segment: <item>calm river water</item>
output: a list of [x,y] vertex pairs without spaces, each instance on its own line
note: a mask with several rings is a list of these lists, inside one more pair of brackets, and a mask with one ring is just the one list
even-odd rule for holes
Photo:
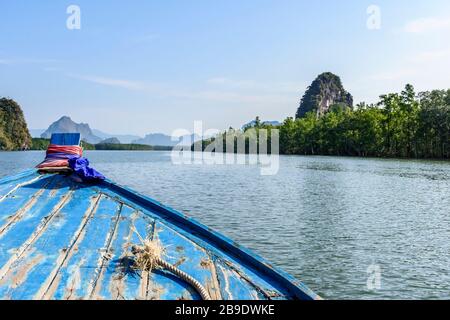
[[[279,174],[272,176],[261,176],[258,166],[244,165],[173,165],[169,152],[85,152],[94,166],[110,178],[186,213],[253,250],[304,282],[326,299],[450,299],[450,162],[383,160],[323,157],[281,157]],[[43,158],[44,152],[30,152],[10,153],[2,152],[0,156],[0,177],[19,172],[33,166]]]

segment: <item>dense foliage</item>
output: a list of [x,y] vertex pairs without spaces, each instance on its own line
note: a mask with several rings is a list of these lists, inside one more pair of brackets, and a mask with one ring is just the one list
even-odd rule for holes
[[450,90],[437,90],[416,95],[412,86],[408,84],[403,92],[381,96],[379,104],[373,105],[360,104],[354,112],[348,109],[332,111],[319,118],[314,114],[309,113],[306,117],[295,120],[288,118],[280,129],[280,144],[281,152],[285,154],[328,155],[367,156],[415,158],[450,158]]
[[47,150],[48,144],[49,146],[50,141],[49,139],[37,138],[32,138],[32,144],[30,150]]
[[[272,129],[279,128],[281,126],[275,126],[269,123],[260,121],[259,117],[258,117],[249,125],[245,126],[243,130],[239,130],[231,128],[215,137],[195,142],[190,149],[193,151],[230,152],[238,153],[257,153],[264,152],[259,148],[263,148],[269,155],[272,151],[270,142],[272,138]],[[260,145],[260,139],[265,136],[266,143]],[[264,134],[259,131],[264,130]]]
[[[436,90],[415,95],[414,88],[408,84],[403,92],[399,93],[389,94],[381,96],[379,103],[373,105],[359,104],[355,110],[348,108],[335,108],[319,118],[315,112],[307,113],[304,117],[297,119],[289,118],[279,127],[274,127],[262,124],[258,120],[255,126],[256,130],[267,129],[269,133],[273,129],[280,129],[280,153],[291,155],[322,155],[376,157],[425,158],[450,159],[450,90]],[[225,141],[227,135],[234,134],[236,130],[229,130],[218,137],[201,142],[203,149],[221,137]],[[247,134],[243,132],[238,134]]]
[[27,150],[31,145],[31,137],[22,111],[19,105],[13,100],[5,98],[0,98],[0,150]]

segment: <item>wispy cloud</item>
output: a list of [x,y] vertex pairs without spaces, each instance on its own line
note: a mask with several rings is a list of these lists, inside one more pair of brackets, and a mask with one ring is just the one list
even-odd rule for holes
[[117,79],[105,77],[85,75],[67,74],[69,77],[78,79],[101,85],[115,87],[132,90],[141,91],[147,91],[151,89],[149,85],[145,83],[137,81],[133,81],[122,79]]
[[62,62],[61,60],[54,59],[50,59],[30,58],[0,58],[0,64],[5,65],[14,65],[35,64],[50,64]]
[[432,63],[442,61],[448,61],[449,58],[450,60],[450,48],[446,48],[448,49],[444,49],[427,51],[422,52],[411,57],[408,60],[413,63]]
[[[381,70],[375,74],[366,78],[365,84],[367,88],[377,87],[379,92],[390,92],[401,89],[405,84],[410,83],[414,85],[418,91],[422,91],[431,90],[437,88],[445,88],[450,80],[450,76],[448,72],[450,65],[450,48],[442,48],[417,52],[405,57],[395,65],[386,66],[386,70]],[[372,101],[375,101],[375,97],[371,97]]]
[[213,86],[217,88],[230,88],[249,91],[256,91],[266,93],[293,93],[297,94],[307,86],[307,83],[299,82],[259,82],[251,80],[240,80],[232,79],[225,77],[215,77],[207,80],[207,84]]
[[417,34],[424,34],[432,32],[443,31],[450,30],[450,17],[423,17],[425,18],[420,18],[409,22],[404,26],[403,30],[408,33]]
[[147,93],[160,96],[185,99],[214,101],[219,102],[263,103],[272,102],[274,103],[290,101],[293,99],[289,95],[265,92],[261,93],[242,92],[238,90],[233,91],[228,89],[218,90],[213,90],[207,89],[201,90],[197,90],[181,87],[170,86],[126,79],[122,79],[100,76],[67,74],[69,77],[93,83],[100,85]]
[[405,81],[419,77],[423,75],[431,73],[440,74],[447,71],[450,66],[450,47],[445,48],[441,48],[433,50],[427,50],[411,54],[405,57],[400,63],[386,71],[382,71],[369,77],[370,80],[381,81],[401,80]]
[[211,101],[222,102],[252,103],[282,103],[293,100],[289,97],[284,95],[270,94],[244,94],[236,92],[227,91],[209,90],[203,91],[195,91],[197,92],[187,91],[181,92],[174,95],[180,98],[193,99],[207,100]]

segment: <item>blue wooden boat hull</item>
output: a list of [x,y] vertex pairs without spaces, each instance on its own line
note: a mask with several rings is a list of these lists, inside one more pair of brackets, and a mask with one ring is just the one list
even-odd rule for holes
[[64,175],[40,175],[34,169],[15,176],[0,180],[0,299],[38,300],[55,299],[94,299],[193,300],[200,299],[199,294],[187,283],[165,270],[141,271],[133,267],[133,258],[130,254],[130,246],[141,243],[137,233],[150,239],[158,239],[165,249],[164,259],[200,282],[207,290],[213,300],[320,299],[317,295],[299,281],[272,266],[248,250],[190,218],[149,198],[109,181],[94,186],[79,183]]

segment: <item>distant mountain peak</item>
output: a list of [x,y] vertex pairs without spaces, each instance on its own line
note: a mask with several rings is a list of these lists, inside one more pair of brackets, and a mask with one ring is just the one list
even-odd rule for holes
[[120,140],[118,138],[114,137],[110,138],[109,138],[101,141],[99,144],[121,144]]
[[353,98],[351,94],[344,89],[340,77],[330,72],[326,72],[319,75],[312,83],[303,96],[296,115],[297,118],[301,118],[310,112],[315,112],[318,117],[325,114],[332,109],[332,107],[337,105],[346,107],[353,108]]
[[94,144],[99,143],[102,139],[98,137],[93,134],[91,129],[88,124],[84,123],[77,123],[72,120],[69,116],[62,116],[60,119],[51,124],[47,130],[41,135],[41,138],[49,139],[53,133],[80,133],[82,140],[86,141],[86,142]]
[[104,140],[111,138],[117,138],[121,143],[126,144],[130,144],[134,141],[140,139],[141,139],[141,137],[136,135],[118,134],[113,134],[102,132],[104,131],[96,130],[95,128],[91,128],[94,135]]
[[159,133],[153,133],[151,134],[147,134],[144,138],[133,141],[134,144],[138,144],[154,146],[167,146],[171,147],[182,144],[183,145],[190,145],[195,142],[202,139],[195,134],[179,137],[173,137],[165,134]]

